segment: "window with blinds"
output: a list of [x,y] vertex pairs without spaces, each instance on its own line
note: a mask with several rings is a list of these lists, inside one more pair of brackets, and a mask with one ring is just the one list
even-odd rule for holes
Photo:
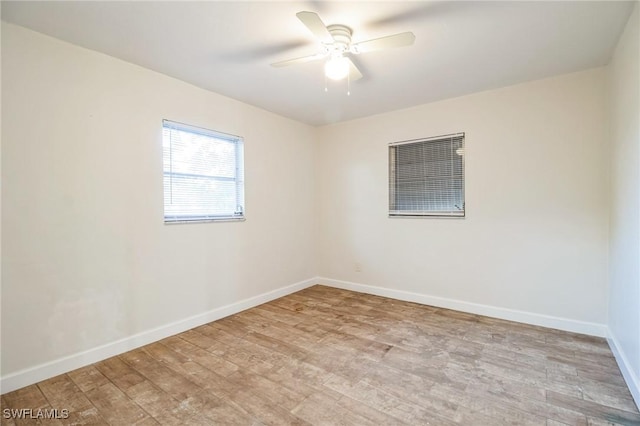
[[464,179],[465,133],[458,133],[450,135],[393,143],[389,145],[389,216],[442,216],[465,217]]
[[164,223],[197,222],[223,220],[244,220],[243,138],[163,119],[163,160],[164,182]]

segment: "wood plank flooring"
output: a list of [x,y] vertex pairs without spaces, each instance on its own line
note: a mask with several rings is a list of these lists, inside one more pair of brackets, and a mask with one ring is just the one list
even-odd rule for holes
[[68,409],[68,419],[40,420],[2,419],[2,425],[42,424],[177,425],[466,425],[640,425],[640,416],[605,340],[592,337],[526,325],[321,286],[315,286],[252,309],[2,396],[2,409]]

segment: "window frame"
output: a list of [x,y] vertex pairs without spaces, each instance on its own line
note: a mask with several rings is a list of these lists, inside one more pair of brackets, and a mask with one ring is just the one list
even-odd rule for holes
[[[466,175],[465,171],[466,161],[466,136],[465,132],[460,132],[451,134],[394,142],[388,144],[388,156],[389,162],[388,173],[388,182],[389,186],[388,191],[388,218],[460,218],[462,219],[466,217],[466,202],[465,197]],[[455,140],[461,141],[461,146],[456,149],[456,153],[461,157],[461,173],[458,178],[461,179],[462,208],[446,210],[420,210],[398,209],[398,184],[397,182],[398,176],[397,146],[424,144],[434,142],[441,142],[447,140],[451,140],[452,147]],[[451,176],[448,182],[454,182],[453,165],[451,165]],[[445,179],[448,177],[440,174],[436,178],[432,177],[431,179]],[[428,195],[425,191],[422,195],[426,196]],[[425,173],[424,180],[428,179]],[[457,152],[461,149],[462,153]],[[427,160],[423,164],[427,164]]]
[[[222,222],[237,222],[246,220],[244,196],[245,191],[244,166],[244,137],[166,119],[162,119],[163,185],[163,219],[165,225]],[[236,210],[233,214],[183,214],[167,213],[167,202],[165,190],[167,178],[171,179],[175,176],[186,177],[184,173],[172,172],[173,162],[172,157],[174,153],[172,147],[169,147],[170,167],[168,172],[165,165],[165,154],[166,148],[165,131],[172,129],[183,132],[207,137],[234,144],[234,154],[235,172],[232,178],[228,177],[203,174],[189,174],[194,178],[206,181],[234,181]],[[174,185],[172,179],[170,185]]]

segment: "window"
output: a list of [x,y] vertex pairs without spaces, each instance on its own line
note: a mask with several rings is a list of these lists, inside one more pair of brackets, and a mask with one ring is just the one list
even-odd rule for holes
[[465,138],[464,133],[393,143],[389,145],[389,216],[445,216],[464,217],[465,213],[464,182],[464,144]]
[[163,160],[164,182],[164,223],[173,223],[224,220],[244,220],[243,138],[170,121],[163,119]]

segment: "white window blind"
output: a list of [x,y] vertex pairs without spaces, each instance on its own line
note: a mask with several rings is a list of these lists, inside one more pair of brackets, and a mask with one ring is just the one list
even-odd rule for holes
[[464,147],[465,137],[464,133],[393,143],[389,145],[389,216],[454,216],[461,217],[465,216],[464,179]]
[[164,223],[224,220],[243,220],[244,213],[243,139],[239,137],[163,119],[163,159],[164,181]]

